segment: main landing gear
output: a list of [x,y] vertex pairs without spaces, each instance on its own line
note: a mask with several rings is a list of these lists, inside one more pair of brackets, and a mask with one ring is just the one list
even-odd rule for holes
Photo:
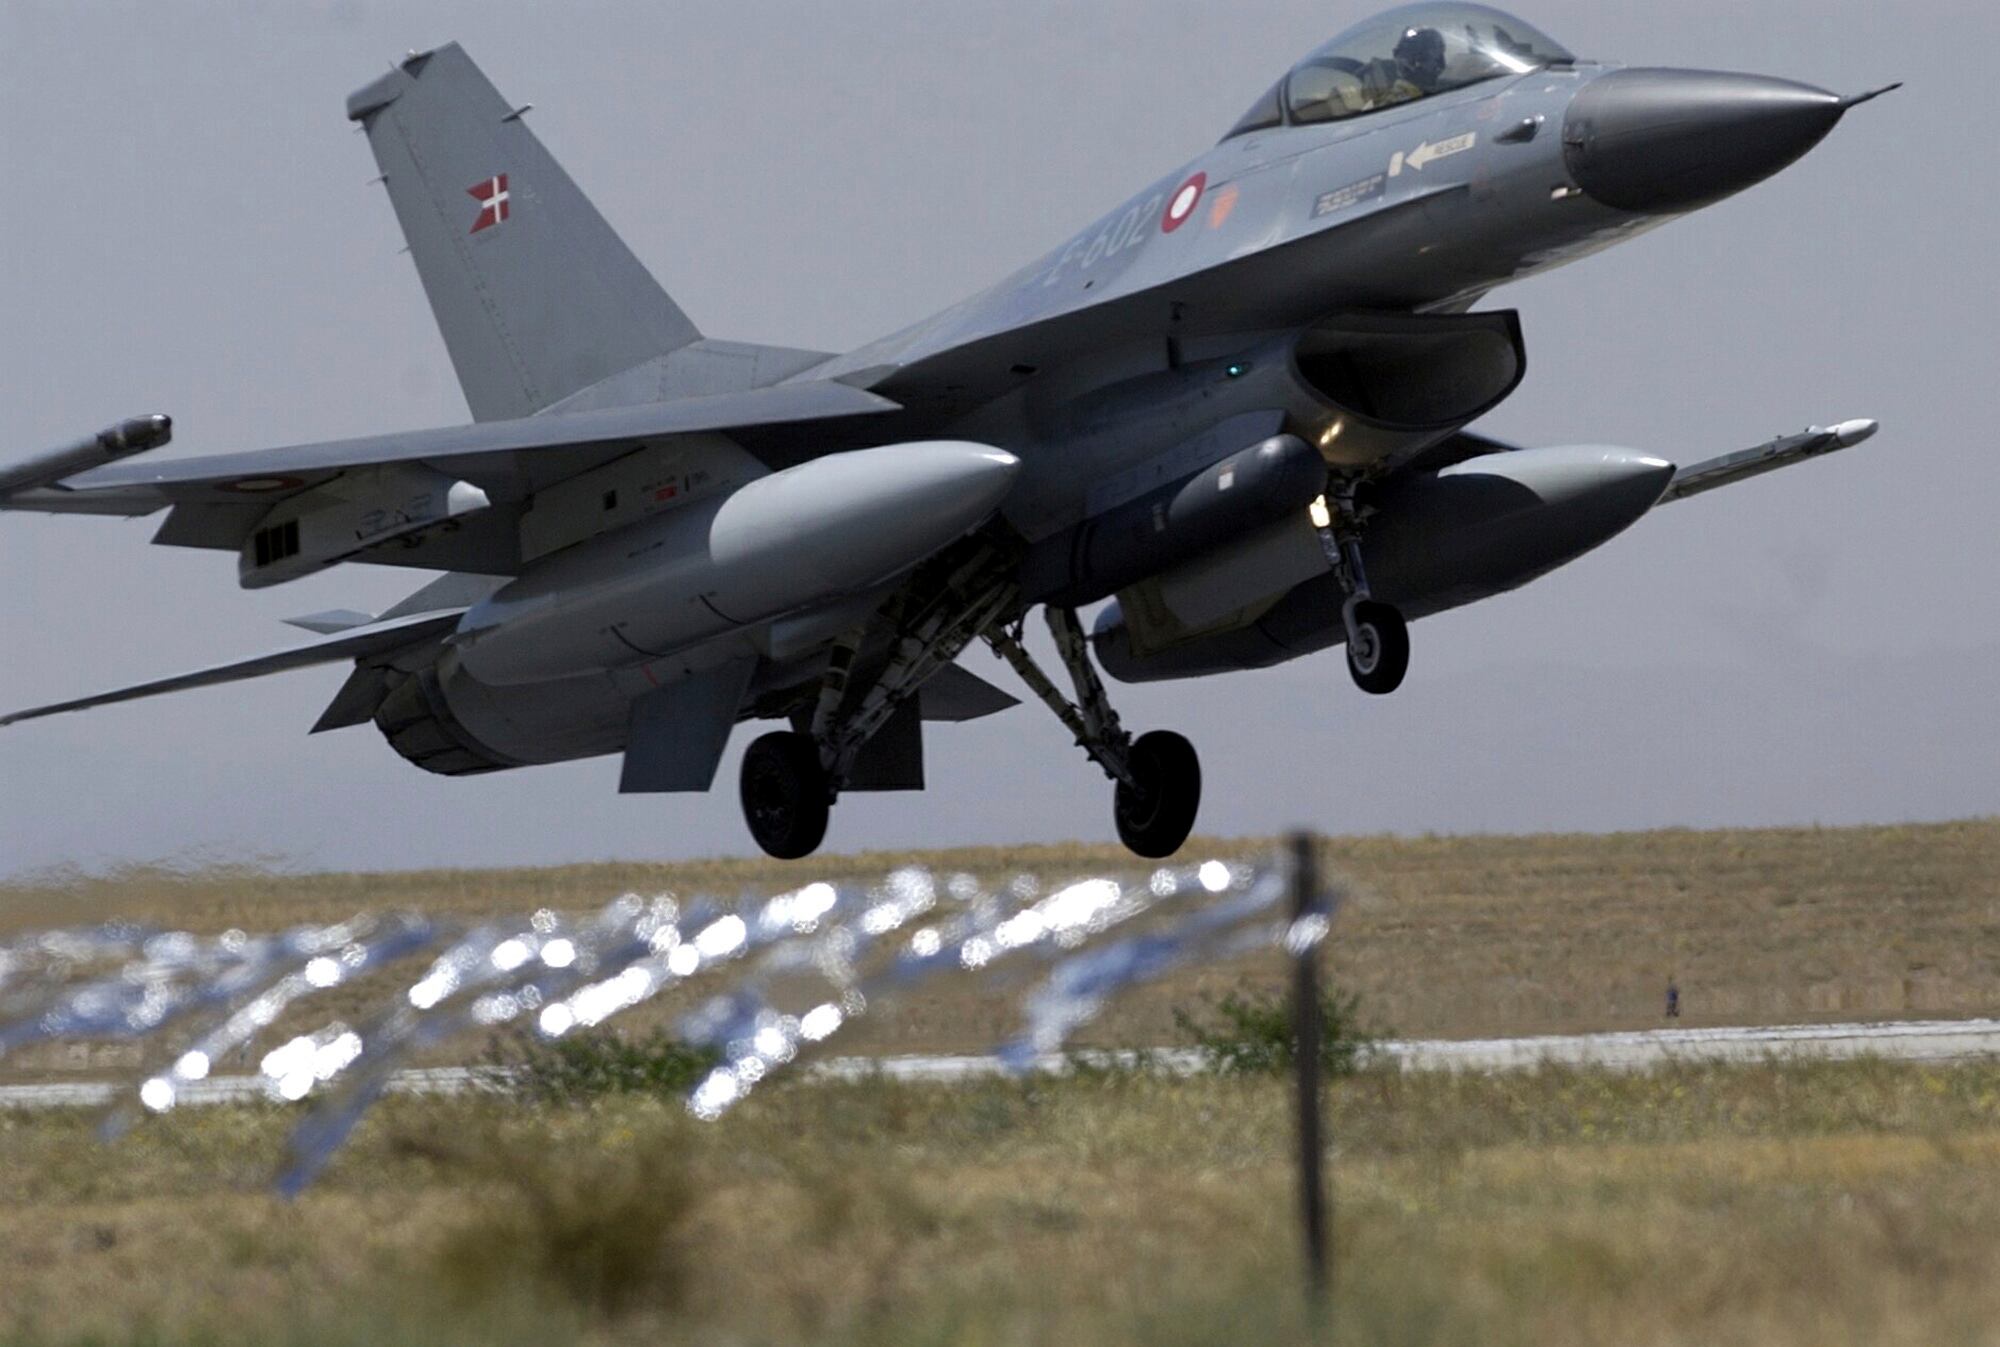
[[[824,839],[832,807],[849,780],[861,751],[934,673],[953,660],[1014,601],[1014,590],[997,554],[982,548],[941,563],[875,618],[851,631],[834,644],[813,705],[795,713],[793,730],[768,733],[752,743],[741,765],[740,798],[746,822],[758,846],[774,858],[792,860],[810,856]],[[868,682],[849,685],[855,659],[878,623],[893,630],[887,660]]]
[[1323,550],[1346,597],[1342,607],[1347,664],[1356,686],[1373,695],[1386,695],[1400,688],[1409,666],[1410,646],[1406,621],[1397,608],[1371,597],[1360,544],[1361,526],[1368,513],[1355,505],[1355,482],[1337,478],[1323,497],[1313,503],[1311,514]]
[[757,844],[773,858],[788,860],[805,858],[818,848],[827,830],[835,791],[821,764],[818,746],[809,733],[782,731],[765,734],[752,743],[743,760],[740,781],[740,796],[745,819]]
[[1045,675],[1021,643],[1019,631],[996,627],[985,632],[987,641],[1074,734],[1078,743],[1115,783],[1114,818],[1120,838],[1136,855],[1155,860],[1176,853],[1191,833],[1200,806],[1201,776],[1197,753],[1186,738],[1170,731],[1151,731],[1134,740],[1122,726],[1094,668],[1074,609],[1050,607],[1045,610],[1052,636],[1074,684],[1078,701],[1070,703]]

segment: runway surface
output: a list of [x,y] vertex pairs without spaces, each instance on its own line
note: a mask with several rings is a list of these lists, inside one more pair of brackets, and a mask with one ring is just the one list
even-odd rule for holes
[[[1408,1070],[1513,1070],[1548,1064],[1638,1070],[1670,1063],[1872,1057],[1913,1062],[1957,1062],[2000,1055],[2000,1019],[1693,1029],[1476,1040],[1397,1040],[1380,1044],[1381,1050]],[[849,1080],[879,1076],[895,1080],[951,1083],[1002,1074],[1008,1069],[991,1056],[906,1056],[831,1059],[806,1068],[811,1076]],[[0,1110],[100,1106],[134,1090],[137,1082],[92,1081],[0,1086]],[[408,1070],[395,1075],[388,1089],[396,1093],[461,1093],[493,1082],[491,1070],[459,1067]],[[266,1098],[264,1081],[257,1076],[223,1075],[182,1086],[179,1102],[188,1105],[240,1102]],[[1204,1069],[1201,1054],[1189,1051],[1152,1053],[1150,1061],[1169,1070],[1191,1073]],[[1034,1059],[1029,1070],[1051,1072],[1069,1069],[1070,1058],[1050,1056]],[[1114,1062],[1133,1054],[1079,1054],[1085,1061]]]

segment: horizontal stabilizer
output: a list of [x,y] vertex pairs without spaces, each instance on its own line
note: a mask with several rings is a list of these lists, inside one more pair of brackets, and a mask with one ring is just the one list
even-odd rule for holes
[[27,720],[189,689],[240,681],[280,672],[382,654],[446,634],[454,628],[462,612],[449,611],[379,623],[331,636],[296,648],[71,701],[21,711],[0,718],[0,727]]
[[376,622],[374,615],[356,610],[338,609],[285,619],[286,625],[322,635],[330,635],[353,630]]
[[1661,503],[1678,500],[1860,444],[1875,435],[1880,425],[1871,420],[1854,420],[1827,427],[1813,427],[1801,433],[1778,438],[1755,448],[1730,454],[1680,469],[1661,498]]

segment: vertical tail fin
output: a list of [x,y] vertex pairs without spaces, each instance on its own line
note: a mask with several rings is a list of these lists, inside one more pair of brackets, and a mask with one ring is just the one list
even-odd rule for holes
[[699,333],[461,48],[452,44],[407,58],[395,70],[349,97],[347,115],[364,127],[473,416],[479,421],[524,417],[607,377],[698,340]]

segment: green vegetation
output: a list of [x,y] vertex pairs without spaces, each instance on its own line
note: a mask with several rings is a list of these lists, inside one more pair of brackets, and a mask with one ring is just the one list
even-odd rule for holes
[[[1298,1050],[1292,1003],[1287,996],[1238,989],[1208,1000],[1206,1013],[1197,1015],[1177,1006],[1173,1013],[1174,1024],[1189,1045],[1203,1052],[1218,1071],[1226,1075],[1268,1075],[1290,1072]],[[1360,1027],[1359,998],[1322,986],[1319,997],[1320,1067],[1326,1080],[1351,1075],[1366,1062],[1376,1035]]]
[[685,1095],[723,1059],[718,1049],[691,1046],[663,1029],[629,1036],[608,1030],[580,1031],[552,1041],[526,1031],[497,1041],[486,1055],[495,1079],[507,1091],[528,1100],[553,1104],[579,1103],[616,1094]]
[[[312,1191],[285,1205],[261,1188],[295,1113],[266,1107],[185,1111],[155,1121],[107,1152],[81,1112],[0,1116],[0,1343],[71,1344],[602,1344],[1190,1344],[1307,1341],[1290,1190],[1291,1096],[1281,1079],[1117,1073],[951,1087],[776,1082],[714,1126],[694,1121],[676,1100],[626,1094],[560,1107],[495,1097],[389,1099]],[[1328,1091],[1338,1276],[1328,1341],[1359,1344],[1584,1344],[1943,1345],[1990,1343],[2000,1316],[2000,1064],[1944,1068],[1855,1063],[1674,1068],[1646,1075],[1547,1070],[1487,1077],[1358,1071]]]

